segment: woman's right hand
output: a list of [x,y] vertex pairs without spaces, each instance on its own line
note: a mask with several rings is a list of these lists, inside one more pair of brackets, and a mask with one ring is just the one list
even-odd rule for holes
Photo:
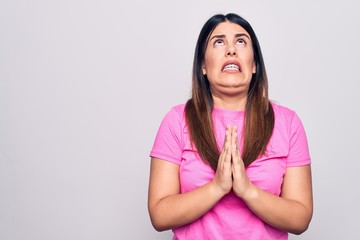
[[232,189],[231,152],[231,128],[229,125],[226,130],[225,138],[222,151],[220,155],[217,169],[214,178],[206,184],[191,191],[181,193],[181,187],[179,175],[179,165],[170,162],[165,160],[153,157],[151,161],[151,166],[148,196],[148,207],[151,221],[155,229],[159,231],[163,231],[185,225],[190,223],[202,216],[216,205],[220,199]]
[[232,188],[232,181],[233,183],[232,177],[231,156],[232,158],[231,152],[232,154],[231,136],[232,130],[230,125],[227,125],[226,129],[225,138],[222,150],[219,157],[217,169],[215,175],[215,176],[212,181],[214,185],[220,192],[224,195],[230,192]]

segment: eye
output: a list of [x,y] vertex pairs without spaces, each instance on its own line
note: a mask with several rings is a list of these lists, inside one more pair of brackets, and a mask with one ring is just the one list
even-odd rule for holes
[[219,39],[218,39],[214,41],[213,45],[215,46],[219,46],[224,45],[224,44],[223,40]]
[[244,39],[240,38],[241,39],[238,39],[236,43],[242,45],[246,44],[246,41]]

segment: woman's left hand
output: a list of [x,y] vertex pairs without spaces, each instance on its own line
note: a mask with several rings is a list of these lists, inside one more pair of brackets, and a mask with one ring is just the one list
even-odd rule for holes
[[231,127],[231,168],[233,181],[232,184],[232,189],[237,196],[242,199],[252,212],[262,219],[263,221],[276,228],[281,229],[296,234],[300,234],[307,229],[311,219],[313,210],[312,203],[311,170],[310,165],[287,168],[283,183],[281,196],[277,196],[261,189],[251,182],[247,175],[245,167],[238,148],[238,136],[236,127]]

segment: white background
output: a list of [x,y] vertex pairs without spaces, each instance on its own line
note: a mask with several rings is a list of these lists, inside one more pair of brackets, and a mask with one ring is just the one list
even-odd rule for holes
[[173,105],[184,102],[190,95],[191,69],[196,39],[203,24],[212,14],[234,12],[246,18],[252,25],[260,41],[268,73],[271,99],[296,111],[302,120],[307,132],[313,164],[314,214],[309,230],[301,236],[290,235],[290,239],[360,239],[359,153],[359,90],[360,18],[356,1],[217,1],[213,0],[179,1],[155,0],[151,1],[79,0],[52,1],[38,0],[0,0],[0,240],[125,239],[171,239],[171,232],[158,233],[151,226],[146,207],[149,170],[149,152],[162,117]]

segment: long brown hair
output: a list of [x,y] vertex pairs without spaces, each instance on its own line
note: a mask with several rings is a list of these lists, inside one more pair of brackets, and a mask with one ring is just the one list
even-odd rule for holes
[[255,34],[250,24],[244,18],[232,13],[226,15],[218,14],[210,18],[204,25],[199,35],[195,50],[192,75],[192,97],[187,101],[185,111],[187,124],[190,132],[191,141],[196,147],[199,154],[205,162],[209,163],[212,168],[216,171],[218,159],[220,154],[214,133],[212,119],[213,101],[207,76],[203,75],[201,67],[204,60],[205,53],[209,38],[212,32],[219,23],[227,21],[238,24],[248,32],[252,41],[252,46],[254,54],[254,60],[256,63],[256,72],[252,77],[248,92],[247,102],[245,107],[244,122],[242,158],[246,167],[250,165],[258,156],[265,153],[267,145],[271,137],[274,126],[274,114],[271,103],[268,98],[268,82],[264,63],[259,43]]

